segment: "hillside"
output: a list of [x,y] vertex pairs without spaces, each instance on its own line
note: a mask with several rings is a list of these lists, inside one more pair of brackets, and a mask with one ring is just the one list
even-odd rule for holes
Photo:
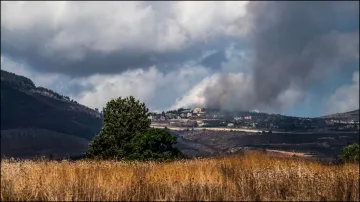
[[81,154],[87,151],[89,140],[65,134],[47,130],[41,129],[11,129],[7,130],[1,130],[1,155],[8,156],[16,158],[23,158],[39,156],[49,156],[51,155],[55,158],[67,156],[76,156]]
[[324,118],[341,119],[348,119],[359,120],[359,109],[356,110],[342,113],[338,113],[329,115],[327,115],[320,118]]
[[[38,150],[44,149],[40,145],[45,148],[48,144],[52,145],[60,140],[62,136],[71,144],[76,145],[73,141],[77,142],[81,139],[91,140],[101,129],[102,121],[101,114],[94,110],[79,104],[68,97],[59,94],[51,90],[41,87],[37,87],[30,79],[2,70],[1,71],[1,135],[6,134],[6,138],[2,138],[2,145],[10,144],[16,144],[13,148],[21,148],[25,144],[33,145],[33,141],[37,141],[46,135],[45,133],[38,136],[31,132],[30,136],[37,138],[22,137],[16,136],[17,141],[11,140],[8,137],[14,134],[14,130],[31,128],[36,129],[46,130],[48,135],[56,134],[56,138],[48,138],[47,141],[41,141],[44,144],[36,143]],[[65,138],[64,135],[72,136],[75,138]],[[24,130],[22,133],[27,134]]]
[[62,96],[48,89],[41,87],[36,87],[30,79],[1,70],[1,130],[20,128],[40,128],[76,136],[83,138],[90,139],[99,132],[102,122],[100,114],[101,113],[72,101],[67,96]]

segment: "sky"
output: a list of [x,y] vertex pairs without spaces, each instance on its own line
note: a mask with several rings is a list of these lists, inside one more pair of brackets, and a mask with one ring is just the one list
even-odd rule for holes
[[199,107],[218,108],[226,110],[258,110],[264,112],[306,117],[314,117],[333,113],[351,111],[359,108],[359,2],[354,1],[302,2],[239,1],[201,2],[172,1],[150,2],[133,1],[129,2],[74,2],[66,1],[50,2],[1,2],[1,69],[25,76],[33,80],[36,85],[54,90],[92,108],[102,108],[110,99],[132,95],[146,104],[151,111],[159,111],[187,107]]

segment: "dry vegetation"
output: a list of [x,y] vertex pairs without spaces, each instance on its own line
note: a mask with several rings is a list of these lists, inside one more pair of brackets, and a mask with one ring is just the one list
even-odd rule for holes
[[47,200],[65,201],[72,200],[152,200],[184,200],[188,201],[201,200],[224,200],[228,201],[241,200],[292,200],[296,201],[303,200],[344,200],[359,201],[359,164],[348,164],[337,166],[322,165],[318,163],[304,160],[298,160],[287,158],[275,158],[256,152],[251,152],[244,156],[233,156],[210,159],[187,160],[168,163],[143,163],[135,162],[131,163],[104,161],[100,162],[90,161],[64,162],[49,161],[32,161],[12,162],[8,160],[2,161],[1,170],[1,200]]

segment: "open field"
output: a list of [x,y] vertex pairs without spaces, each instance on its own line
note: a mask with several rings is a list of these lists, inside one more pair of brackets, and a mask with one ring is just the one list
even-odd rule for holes
[[172,134],[178,137],[179,146],[177,146],[185,152],[192,150],[195,156],[201,156],[205,155],[213,156],[217,154],[225,153],[238,150],[244,148],[278,150],[302,153],[320,158],[330,158],[334,159],[342,152],[344,147],[355,142],[359,142],[359,133],[354,133],[340,134],[332,133],[300,134],[296,133],[288,134],[279,133],[265,134],[251,133],[236,131],[212,131],[208,130],[204,131],[175,131],[171,130]]
[[359,201],[359,164],[327,165],[301,159],[283,158],[273,157],[257,152],[249,152],[245,155],[236,155],[207,159],[185,160],[167,163],[154,163],[98,161],[78,161],[74,162],[64,161],[60,162],[54,161],[17,161],[3,160],[1,164],[1,201],[28,200],[64,201],[71,200],[152,200],[184,200],[188,201],[201,200],[221,200],[225,201],[244,200],[291,200],[295,201],[304,200],[342,200]]

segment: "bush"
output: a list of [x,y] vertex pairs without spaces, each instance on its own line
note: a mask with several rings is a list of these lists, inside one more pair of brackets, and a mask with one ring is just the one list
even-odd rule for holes
[[[168,147],[170,143],[176,142],[176,138],[172,139],[170,133],[159,132],[164,130],[155,130],[150,128],[151,121],[148,117],[149,113],[144,103],[141,103],[133,97],[131,96],[123,99],[120,97],[109,101],[103,111],[104,120],[103,122],[103,126],[99,134],[95,136],[89,145],[89,149],[86,155],[88,158],[103,159],[131,160],[136,159],[140,160],[155,159],[159,158],[162,159],[170,158],[175,155],[176,151],[171,147]],[[155,147],[159,145],[159,149]]]
[[348,146],[344,148],[343,152],[340,156],[340,159],[346,162],[359,162],[360,151],[359,144],[355,143],[354,144],[348,145]]
[[143,134],[137,135],[132,141],[131,145],[133,149],[133,153],[129,157],[129,159],[136,160],[155,160],[164,161],[183,157],[181,152],[178,148],[174,148],[173,145],[176,144],[176,137],[172,136],[168,131],[160,129],[152,128],[148,130]]

